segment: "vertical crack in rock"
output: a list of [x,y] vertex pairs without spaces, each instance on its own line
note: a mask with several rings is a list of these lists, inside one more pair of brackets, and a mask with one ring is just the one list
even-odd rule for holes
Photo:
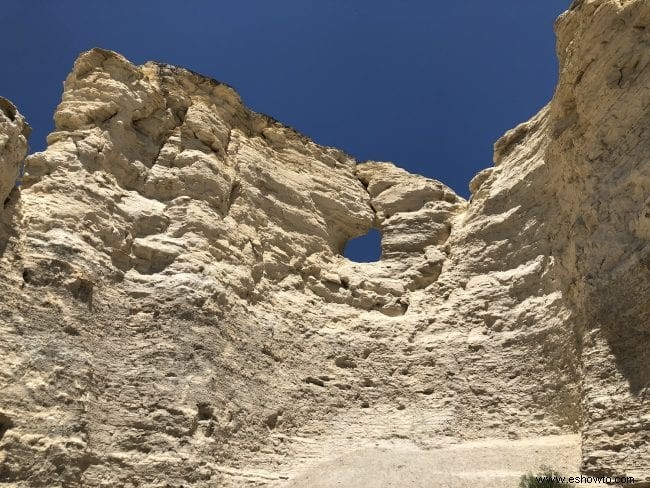
[[364,179],[359,177],[359,174],[356,167],[355,168],[354,173],[358,180],[361,184],[365,190],[368,195],[368,203],[375,217],[374,218],[373,225],[377,225],[377,211],[373,204],[372,197],[368,189],[368,181],[364,180]]

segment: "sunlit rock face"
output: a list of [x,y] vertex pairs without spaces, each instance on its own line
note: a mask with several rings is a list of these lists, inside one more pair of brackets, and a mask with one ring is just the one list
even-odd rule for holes
[[[359,162],[338,150],[319,145],[276,121],[246,108],[233,88],[183,69],[153,62],[138,67],[114,52],[98,49],[81,54],[67,80],[46,151],[28,156],[22,190],[15,190],[2,211],[0,306],[0,481],[23,486],[282,486],[324,458],[384,443],[408,442],[422,450],[475,439],[550,439],[564,435],[582,435],[582,472],[648,477],[650,420],[646,396],[650,380],[650,174],[648,49],[650,5],[643,1],[578,1],[557,22],[561,77],[554,99],[531,120],[507,133],[495,146],[495,165],[473,178],[469,203],[438,181],[411,174],[387,162]],[[9,197],[26,150],[27,125],[12,105],[0,100],[0,198]],[[376,227],[382,232],[382,257],[375,263],[354,263],[341,255],[346,242]]]

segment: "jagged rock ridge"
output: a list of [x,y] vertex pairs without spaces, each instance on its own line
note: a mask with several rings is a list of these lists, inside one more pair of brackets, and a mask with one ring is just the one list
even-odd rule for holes
[[[0,480],[25,486],[146,486],[282,485],[309,486],[303,477],[324,455],[406,440],[422,450],[474,439],[544,439],[562,444],[567,434],[581,434],[583,472],[648,478],[650,421],[646,399],[649,384],[650,144],[646,135],[650,88],[648,39],[650,8],[644,1],[593,0],[575,3],[557,22],[561,78],[554,100],[530,121],[508,132],[495,146],[495,164],[471,181],[472,199],[467,203],[442,183],[408,173],[388,163],[358,163],[340,151],[318,145],[271,118],[247,110],[232,88],[189,71],[154,62],[138,67],[114,52],[97,49],[81,54],[66,82],[46,151],[28,156],[22,190],[5,203],[2,219],[0,376],[4,399],[0,407]],[[2,102],[0,196],[8,195],[26,149],[26,124],[10,104]],[[382,231],[382,259],[376,263],[352,263],[340,254],[346,241],[375,227]],[[493,486],[510,486],[508,476]]]

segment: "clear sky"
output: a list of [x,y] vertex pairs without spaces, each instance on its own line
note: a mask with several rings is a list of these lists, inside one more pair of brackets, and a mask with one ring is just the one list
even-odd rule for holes
[[52,114],[60,98],[63,81],[79,53],[96,46],[118,51],[136,64],[154,60],[186,67],[234,86],[251,109],[268,114],[307,135],[319,143],[339,147],[359,159],[392,161],[408,170],[441,180],[466,198],[468,182],[475,173],[492,164],[492,143],[506,131],[531,117],[551,98],[557,77],[553,21],[569,6],[570,0],[211,0],[176,1],[164,0],[4,0],[0,9],[0,53],[3,69],[0,78],[0,94],[12,100],[33,126],[32,151],[44,149],[46,135],[53,129]]

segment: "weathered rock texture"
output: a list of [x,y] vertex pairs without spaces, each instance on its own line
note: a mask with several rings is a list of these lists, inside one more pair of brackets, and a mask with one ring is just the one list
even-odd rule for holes
[[[650,141],[646,132],[650,119],[650,6],[646,1],[589,0],[575,3],[557,22],[561,78],[554,100],[530,121],[509,132],[495,146],[495,165],[472,180],[470,203],[437,181],[410,174],[388,163],[358,163],[342,152],[316,144],[274,120],[246,109],[232,88],[183,69],[156,63],[135,66],[114,52],[96,49],[81,55],[67,79],[47,151],[29,156],[20,199],[4,211],[0,322],[0,481],[20,486],[202,486],[284,483],[328,454],[404,439],[420,449],[484,438],[548,438],[560,434],[582,433],[582,471],[650,479],[650,408],[646,398],[650,380]],[[0,197],[9,193],[25,148],[25,124],[13,108],[3,102],[2,148]],[[382,231],[382,259],[375,263],[354,263],[340,255],[346,241],[375,227]]]
[[565,242],[554,251],[561,265],[558,276],[570,305],[579,334],[582,370],[582,427],[584,468],[593,471],[626,470],[641,479],[647,478],[650,465],[650,400],[647,396],[650,378],[650,141],[646,132],[650,122],[650,4],[642,1],[584,2],[559,20],[559,52],[563,53],[561,80],[550,111],[551,139],[546,155],[561,218],[559,229]]
[[0,97],[0,202],[4,207],[9,203],[7,200],[16,182],[21,164],[26,156],[27,150],[27,138],[30,132],[30,128],[12,103],[4,98]]

